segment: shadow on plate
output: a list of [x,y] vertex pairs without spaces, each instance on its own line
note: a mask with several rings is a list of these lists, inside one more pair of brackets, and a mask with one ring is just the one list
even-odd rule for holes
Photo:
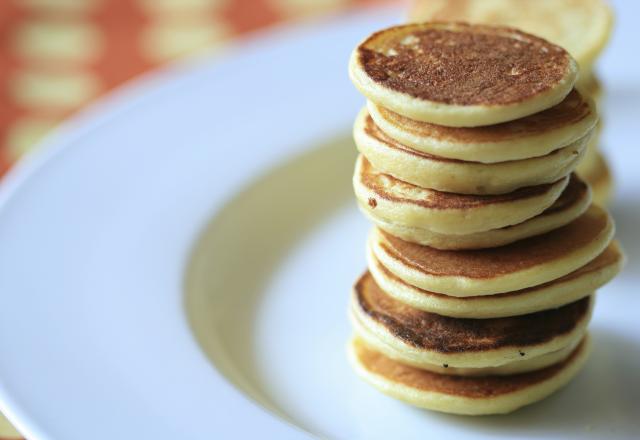
[[257,176],[253,183],[231,199],[207,225],[194,249],[185,278],[185,308],[193,331],[201,347],[216,368],[238,387],[261,404],[284,418],[289,418],[267,396],[260,382],[259,370],[256,366],[255,331],[256,312],[260,309],[261,295],[273,272],[294,244],[341,207],[353,202],[350,183],[356,152],[350,136],[342,136],[309,151],[269,171],[267,175]]
[[[600,438],[610,437],[619,438],[640,438],[640,383],[637,379],[640,368],[640,346],[635,342],[619,334],[603,329],[596,329],[591,330],[594,341],[594,350],[585,368],[568,386],[546,399],[509,415],[471,418],[458,416],[442,415],[450,423],[462,425],[479,433],[499,436],[511,433],[523,434],[543,431],[548,431],[550,435],[558,436],[565,432],[576,433],[582,431],[585,437]],[[561,414],[561,417],[551,415]]]

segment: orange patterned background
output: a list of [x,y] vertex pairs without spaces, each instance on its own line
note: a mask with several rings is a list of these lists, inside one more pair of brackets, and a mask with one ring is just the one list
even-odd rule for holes
[[[0,174],[4,173],[10,166],[62,120],[104,93],[141,73],[178,57],[221,45],[237,36],[284,21],[378,3],[384,0],[0,0]],[[15,438],[19,436],[0,420],[0,438]]]
[[0,171],[4,171],[19,157],[61,121],[96,97],[138,74],[182,55],[222,44],[237,36],[286,20],[336,11],[381,1],[369,0],[0,0],[0,85]]

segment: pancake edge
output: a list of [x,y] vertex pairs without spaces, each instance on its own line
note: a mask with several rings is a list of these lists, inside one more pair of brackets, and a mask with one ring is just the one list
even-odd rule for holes
[[581,275],[577,278],[564,281],[550,280],[551,285],[545,286],[544,284],[530,287],[524,293],[506,292],[501,295],[491,295],[460,297],[432,293],[411,285],[397,277],[400,281],[389,280],[382,270],[387,270],[371,251],[367,249],[367,259],[369,271],[380,288],[391,297],[416,309],[451,317],[462,318],[476,318],[481,319],[506,317],[532,313],[548,309],[560,307],[588,296],[613,279],[623,268],[626,258],[618,242],[614,240],[609,246],[614,247],[618,257],[615,262],[600,269]]
[[583,343],[577,349],[576,356],[566,365],[552,377],[530,386],[524,389],[494,397],[481,399],[464,397],[430,391],[424,391],[395,382],[371,372],[360,362],[355,349],[356,340],[352,339],[349,345],[348,358],[357,375],[383,393],[409,404],[426,409],[449,413],[465,415],[479,415],[504,414],[512,412],[522,407],[544,399],[568,383],[583,367],[591,351],[591,340],[587,334]]
[[379,243],[384,240],[375,226],[369,237],[368,243],[377,259],[392,273],[407,283],[425,290],[457,297],[482,296],[515,291],[545,283],[561,277],[583,266],[596,257],[607,247],[612,240],[615,233],[615,227],[611,216],[605,211],[593,204],[588,210],[600,210],[606,217],[605,227],[588,244],[553,261],[535,265],[528,268],[491,278],[475,278],[460,276],[447,276],[428,274],[420,270],[402,264],[395,255],[389,255]]

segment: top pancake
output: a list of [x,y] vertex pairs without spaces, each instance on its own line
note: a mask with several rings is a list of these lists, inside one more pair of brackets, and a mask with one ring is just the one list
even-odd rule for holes
[[589,69],[606,44],[611,32],[613,19],[611,11],[604,0],[516,0],[442,0],[414,0],[409,16],[410,21],[463,21],[482,24],[511,26],[546,39],[565,48],[579,62],[582,72]]
[[596,124],[598,118],[594,101],[576,90],[572,90],[562,102],[548,109],[520,119],[490,126],[474,127],[450,127],[413,120],[383,107],[378,106],[372,102],[368,103],[369,112],[376,124],[386,135],[403,144],[416,150],[441,157],[487,163],[492,163],[525,159],[544,155],[584,137]]
[[563,49],[544,40],[511,28],[495,27],[454,23],[424,23],[392,27],[375,33],[357,47],[352,54],[349,68],[351,79],[359,90],[375,103],[412,119],[448,126],[470,126],[489,125],[520,118],[556,105],[571,91],[577,75],[577,65],[571,56]]

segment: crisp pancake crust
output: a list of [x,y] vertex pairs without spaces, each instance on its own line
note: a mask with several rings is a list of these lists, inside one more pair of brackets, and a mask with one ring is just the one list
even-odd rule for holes
[[458,353],[481,352],[509,347],[518,347],[523,350],[521,356],[526,356],[526,346],[539,345],[570,332],[582,321],[586,319],[589,313],[591,298],[587,297],[562,307],[520,316],[499,318],[481,319],[452,318],[414,309],[394,299],[382,291],[375,282],[371,274],[366,272],[355,285],[354,292],[357,306],[369,318],[386,328],[388,332],[415,348],[444,353]]
[[406,26],[395,28],[393,38],[389,38],[389,31],[382,31],[374,34],[358,47],[359,60],[365,71],[374,81],[390,89],[429,101],[460,105],[484,105],[489,106],[519,103],[555,86],[565,77],[571,61],[569,54],[561,48],[537,37],[513,29],[457,24],[440,27]]
[[586,348],[585,341],[579,344],[571,355],[563,361],[543,369],[521,374],[502,376],[488,376],[478,377],[443,375],[401,364],[369,348],[361,341],[355,340],[352,345],[357,362],[370,373],[390,381],[421,391],[429,391],[448,395],[478,399],[477,404],[482,406],[483,399],[489,399],[523,390],[548,379],[556,375],[579,357]]

